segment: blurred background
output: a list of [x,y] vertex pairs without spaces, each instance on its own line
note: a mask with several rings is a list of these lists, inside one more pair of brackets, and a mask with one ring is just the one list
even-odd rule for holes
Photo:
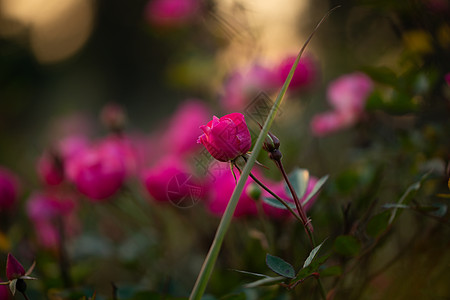
[[[54,250],[41,250],[25,208],[30,195],[44,186],[37,170],[38,158],[65,136],[85,134],[91,139],[99,139],[116,130],[112,124],[119,119],[120,130],[146,138],[143,166],[150,167],[163,160],[160,153],[170,148],[173,130],[190,131],[194,141],[202,132],[197,125],[184,128],[177,113],[183,104],[194,100],[206,107],[210,118],[237,111],[249,114],[249,106],[261,90],[274,99],[297,53],[317,23],[330,8],[341,5],[319,29],[306,51],[297,83],[289,92],[272,129],[282,141],[284,158],[289,170],[301,165],[317,176],[331,175],[330,185],[321,193],[324,200],[313,208],[312,215],[323,238],[349,232],[350,223],[365,215],[361,212],[369,207],[369,198],[379,203],[396,202],[405,190],[427,170],[435,170],[424,194],[426,201],[436,200],[433,195],[447,192],[449,149],[450,2],[443,0],[358,0],[341,2],[333,0],[298,1],[210,0],[0,0],[0,165],[14,172],[20,178],[18,203],[14,212],[1,212],[0,258],[14,249],[28,267],[34,257],[40,257],[37,273],[44,279],[32,286],[33,300],[46,295],[51,299],[78,299],[87,292],[68,297],[59,292],[70,286],[83,286],[90,293],[99,289],[107,300],[111,281],[116,280],[126,286],[148,286],[151,290],[184,297],[191,287],[214,233],[218,219],[193,208],[185,210],[171,207],[158,212],[141,183],[131,182],[114,207],[91,209],[87,201],[80,205],[82,229],[69,244],[69,255],[73,265],[69,275],[64,275],[65,256]],[[428,251],[409,284],[437,292],[429,299],[448,299],[448,264],[448,216],[444,229],[409,216],[403,221],[411,226],[396,233],[397,244],[383,248],[388,258],[408,244],[414,249],[404,264],[416,260],[422,251]],[[364,115],[336,132],[318,133],[311,128],[312,117],[330,108],[327,86],[337,77],[356,72],[365,73],[371,81]],[[225,270],[236,268],[265,272],[263,247],[252,229],[258,221],[240,221],[237,226],[243,226],[248,236],[233,226],[230,232],[237,246],[226,245],[219,269],[211,282],[211,294],[224,295],[247,279]],[[356,299],[363,294],[379,300],[389,294],[395,299],[412,299],[406,284],[396,289],[408,270],[400,269],[387,276],[367,279],[369,288],[351,292],[352,278],[342,285],[341,299]],[[131,189],[152,204],[135,220],[122,212],[140,210],[126,201]],[[301,261],[294,253],[308,254],[301,247],[288,249],[285,236],[280,236],[281,253]],[[435,281],[417,283],[431,264]],[[421,244],[412,247],[408,240],[423,228]],[[273,168],[260,171],[271,180],[281,180]],[[123,299],[131,299],[136,292],[131,288],[120,291]],[[189,153],[188,165],[200,155],[201,147]],[[264,153],[259,160],[266,165],[271,164]],[[118,117],[113,109],[110,118],[107,107],[118,107]],[[257,123],[249,121],[253,133],[258,131]],[[301,226],[286,234],[302,234]],[[350,203],[357,203],[346,213],[342,213]],[[296,295],[279,293],[285,300]],[[276,231],[283,227],[281,222],[273,225]],[[435,248],[423,250],[431,242]],[[432,258],[443,254],[442,261]]]

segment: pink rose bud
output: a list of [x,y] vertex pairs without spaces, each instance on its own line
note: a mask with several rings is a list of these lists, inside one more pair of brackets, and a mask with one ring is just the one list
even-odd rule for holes
[[148,21],[157,26],[166,27],[175,27],[183,25],[188,23],[193,20],[199,11],[200,6],[200,2],[197,0],[151,0],[148,4],[146,10],[146,16]]
[[200,127],[204,133],[198,138],[197,142],[203,144],[211,155],[216,159],[220,161],[225,162],[232,160],[248,152],[251,146],[251,137],[245,121],[244,116],[240,113],[233,113],[224,116],[219,119],[214,115],[213,120],[207,124]]
[[123,107],[118,104],[114,103],[109,103],[103,107],[100,113],[100,119],[104,126],[108,129],[113,132],[120,132],[124,129],[126,122],[127,117]]
[[18,193],[18,181],[13,173],[8,170],[4,168],[0,167],[0,212],[9,210],[13,208],[17,201]]
[[373,82],[368,76],[362,73],[357,72],[350,74],[344,75],[333,81],[328,88],[327,94],[330,104],[338,111],[345,114],[359,114],[363,112],[367,98],[373,89]]
[[[311,57],[306,56],[306,57],[300,59],[289,86],[289,90],[298,90],[310,86],[315,80],[317,76],[317,69],[316,65],[314,61]],[[284,83],[296,59],[296,56],[290,56],[282,61],[277,68],[277,72],[278,82],[281,87]]]
[[121,188],[126,176],[126,167],[120,151],[115,147],[106,144],[103,146],[98,146],[85,150],[68,160],[66,170],[67,176],[76,186],[79,191],[83,194],[94,200],[103,200],[113,195]]
[[24,276],[26,272],[24,268],[17,260],[13,255],[9,253],[7,258],[6,273],[8,280],[12,280]]

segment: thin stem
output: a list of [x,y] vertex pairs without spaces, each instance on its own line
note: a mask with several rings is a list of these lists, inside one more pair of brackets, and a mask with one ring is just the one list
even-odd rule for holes
[[21,292],[24,297],[26,300],[30,300],[26,294],[25,292]]
[[294,210],[282,199],[265,185],[257,178],[254,174],[250,173],[250,177],[260,186],[269,193],[282,204],[301,222],[302,222],[302,220]]
[[292,185],[286,173],[282,163],[281,160],[276,160],[275,163],[279,169],[292,195],[295,204],[302,222],[308,234],[311,244],[314,249],[315,245],[314,239],[312,236],[312,226],[310,221],[309,221],[300,201],[298,198],[297,194]]

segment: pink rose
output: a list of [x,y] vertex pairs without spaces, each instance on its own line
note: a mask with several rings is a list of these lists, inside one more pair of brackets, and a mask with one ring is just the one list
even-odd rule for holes
[[450,86],[450,72],[448,73],[446,73],[444,77],[447,84],[448,85]]
[[172,27],[179,26],[185,24],[194,19],[199,10],[200,4],[198,0],[151,0],[148,4],[146,10],[146,16],[149,21],[153,24],[158,26],[167,27]]
[[[209,191],[210,189],[210,200],[207,204],[208,209],[213,215],[222,216],[227,206],[236,185],[236,182],[228,164],[216,162],[214,163],[217,164],[216,168],[212,169],[213,180],[210,184]],[[239,200],[234,213],[234,217],[239,217],[253,215],[257,215],[257,208],[255,200],[251,199],[247,193],[243,192]],[[249,177],[245,184],[244,190],[247,189],[251,182],[253,182]],[[236,179],[239,180],[239,174],[236,174]]]
[[358,72],[342,76],[330,83],[327,94],[330,103],[338,112],[345,114],[359,114],[363,112],[367,98],[372,90],[373,88],[373,82],[368,76],[362,73]]
[[127,173],[126,165],[124,161],[123,153],[121,149],[108,143],[102,145],[94,146],[79,153],[69,160],[66,165],[66,172],[67,176],[76,186],[79,191],[83,194],[94,200],[103,200],[113,195],[122,187]]
[[13,208],[17,201],[18,193],[18,181],[16,177],[13,173],[6,169],[0,166],[0,212],[9,210]]
[[311,122],[311,129],[313,134],[317,136],[323,136],[336,131],[353,125],[359,120],[363,114],[367,99],[373,88],[373,82],[368,76],[362,73],[357,72],[342,76],[330,83],[327,94],[329,103],[333,106],[334,110],[314,116]]
[[[145,187],[154,200],[161,202],[166,202],[170,201],[178,206],[195,204],[193,202],[200,200],[204,195],[204,188],[202,184],[192,173],[188,166],[180,159],[174,156],[168,156],[163,159],[156,165],[144,172],[142,177]],[[191,203],[180,203],[186,201]]]
[[244,116],[240,113],[233,113],[224,116],[219,119],[214,115],[213,120],[207,124],[200,127],[204,133],[198,138],[197,142],[203,144],[211,155],[218,160],[224,162],[232,160],[248,152],[251,146],[251,137],[245,121]]
[[[306,57],[300,59],[289,86],[289,90],[297,90],[308,87],[313,83],[317,76],[317,69],[316,65],[314,61],[311,57],[306,56]],[[277,75],[279,87],[283,85],[296,59],[296,56],[290,56],[283,60],[277,68]]]

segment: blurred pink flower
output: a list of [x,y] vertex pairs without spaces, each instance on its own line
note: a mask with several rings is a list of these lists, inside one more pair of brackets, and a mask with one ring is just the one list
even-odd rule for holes
[[28,199],[26,209],[29,217],[33,223],[35,228],[39,243],[46,248],[56,248],[59,243],[59,230],[58,226],[63,225],[66,234],[71,235],[76,233],[78,226],[78,222],[75,215],[76,205],[75,201],[71,197],[65,196],[60,196],[48,194],[35,193]]
[[243,111],[251,101],[262,91],[270,93],[274,91],[278,87],[276,74],[271,70],[258,64],[255,64],[246,69],[234,72],[227,80],[224,86],[224,93],[221,99],[221,106],[227,111]]
[[334,108],[337,111],[343,114],[357,115],[363,112],[367,98],[373,89],[373,83],[369,76],[359,72],[354,73],[342,76],[330,83],[328,87],[327,95],[330,103]]
[[445,75],[444,77],[447,84],[448,85],[450,86],[450,72],[446,74]]
[[[297,90],[309,87],[316,80],[317,76],[317,67],[315,62],[311,56],[306,56],[301,58],[290,83],[289,88],[291,90]],[[286,58],[280,63],[276,69],[277,74],[277,78],[279,87],[283,85],[296,59],[295,55]]]
[[319,114],[313,117],[310,125],[312,133],[317,136],[323,136],[341,129],[346,128],[356,123],[364,113],[366,101],[373,88],[373,82],[368,76],[358,72],[342,76],[330,83],[327,94],[329,102],[335,110]]
[[200,127],[204,133],[198,138],[197,142],[203,144],[211,155],[216,159],[223,162],[229,161],[235,159],[235,158],[248,152],[251,146],[251,137],[246,123],[244,117],[241,113],[234,113],[223,116],[220,119],[213,115],[213,120],[206,125]]
[[[0,300],[7,300],[11,299],[10,294],[8,287],[8,285],[0,285]],[[1,277],[0,280],[1,283],[3,281]]]
[[164,131],[162,139],[163,148],[168,152],[178,155],[188,153],[197,149],[199,145],[195,142],[198,135],[198,128],[209,120],[211,114],[209,109],[205,103],[199,100],[193,99],[189,99],[181,104],[177,110],[172,116],[169,122],[167,130]]
[[37,169],[39,176],[43,182],[49,185],[58,185],[63,182],[64,178],[64,167],[62,158],[58,157],[57,154],[46,152],[39,158]]
[[[207,207],[210,212],[215,215],[220,216],[224,213],[236,185],[236,182],[228,164],[215,162],[218,164],[218,168],[212,169],[213,180],[210,184],[209,189],[209,197],[210,201],[207,203]],[[239,200],[234,213],[234,217],[239,217],[255,215],[257,214],[257,208],[255,200],[251,199],[247,193],[243,192]],[[244,191],[246,190],[252,181],[249,177],[245,184]],[[236,179],[238,180],[240,176],[236,173]]]
[[109,149],[110,153],[115,153],[119,156],[123,163],[125,167],[127,176],[137,175],[139,167],[141,166],[140,155],[139,157],[137,141],[131,138],[126,135],[122,134],[123,135],[111,135],[101,140],[98,147],[102,149]]
[[0,212],[9,210],[13,208],[17,202],[19,184],[16,175],[7,169],[0,166]]
[[200,4],[199,0],[152,0],[148,2],[145,13],[147,20],[154,25],[164,27],[175,27],[183,25],[188,23],[193,20],[198,13],[200,9]]
[[78,135],[63,137],[55,146],[53,149],[45,151],[38,160],[37,165],[37,172],[41,181],[48,185],[55,186],[53,185],[58,185],[64,181],[65,177],[65,165],[66,161],[84,149],[88,148],[88,140],[84,136]]
[[320,137],[331,133],[339,130],[352,124],[351,119],[346,119],[344,115],[339,114],[339,112],[329,111],[330,112],[321,113],[314,116],[311,122],[311,129],[313,134]]
[[168,156],[164,158],[156,165],[143,172],[142,179],[145,187],[154,200],[161,202],[166,202],[170,201],[176,204],[186,199],[189,201],[197,201],[204,197],[205,190],[202,183],[192,175],[190,168],[178,157],[174,156]]
[[123,155],[123,150],[113,143],[105,142],[82,151],[67,161],[66,168],[66,175],[75,185],[80,192],[93,200],[103,200],[113,195],[121,188],[127,174],[126,164]]
[[[283,181],[273,184],[268,183],[267,186],[276,194],[282,199],[288,203],[295,204],[291,194],[286,192],[284,180]],[[263,208],[265,213],[270,216],[274,218],[285,218],[293,215],[286,209],[280,209],[269,205],[263,202]],[[316,177],[310,176],[309,178],[308,185],[304,197],[300,201],[302,204],[305,212],[307,212],[312,206],[317,198],[317,195],[310,199],[306,205],[303,205],[303,202],[312,190],[316,184],[318,180]],[[262,196],[265,197],[272,198],[274,197],[264,190]],[[296,208],[293,210],[297,212]]]

